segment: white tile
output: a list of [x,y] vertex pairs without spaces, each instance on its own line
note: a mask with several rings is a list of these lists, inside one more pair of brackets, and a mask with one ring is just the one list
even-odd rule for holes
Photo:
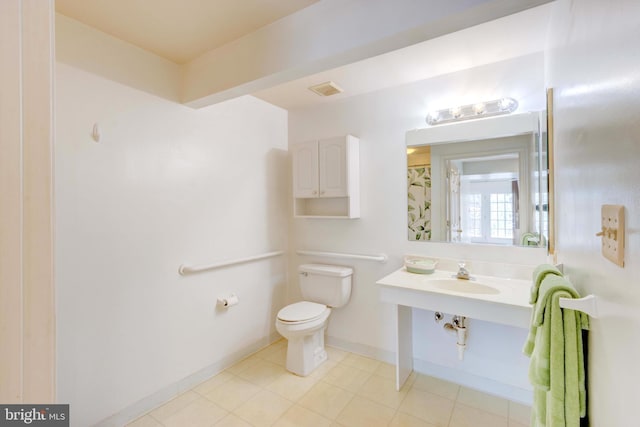
[[329,346],[325,346],[325,349],[328,355],[328,360],[334,363],[338,363],[342,361],[349,353],[345,351]]
[[163,426],[159,422],[149,415],[145,415],[126,425],[128,426],[125,427],[161,427]]
[[446,427],[450,420],[454,405],[454,401],[432,393],[412,388],[407,394],[400,406],[398,410],[421,419],[438,427]]
[[455,406],[449,427],[508,427],[508,419],[504,417],[472,407],[457,402]]
[[342,410],[353,398],[354,394],[331,384],[321,381],[312,387],[309,392],[302,397],[298,402],[299,405],[311,410],[329,419],[335,419]]
[[257,393],[261,391],[260,387],[245,380],[240,378],[233,378],[203,396],[228,411],[232,411]]
[[265,388],[280,395],[293,402],[297,401],[313,387],[319,380],[319,379],[313,376],[301,377],[289,372],[279,377]]
[[380,366],[381,362],[374,359],[369,358],[351,353],[344,358],[341,363],[345,365],[357,368],[367,372],[372,373]]
[[234,414],[230,413],[222,419],[213,425],[216,427],[254,427],[244,420],[240,418]]
[[417,374],[412,385],[413,388],[429,392],[452,400],[456,400],[460,389],[460,385],[433,377],[421,374]]
[[405,382],[403,386],[403,388],[411,389],[419,374],[413,370]]
[[457,402],[503,417],[508,417],[508,400],[494,396],[472,389],[462,386],[458,395]]
[[209,392],[220,385],[234,378],[234,375],[228,372],[224,371],[203,382],[193,388],[192,390],[202,395],[203,395]]
[[206,399],[200,398],[181,409],[163,421],[164,426],[169,427],[207,427],[211,426],[226,416],[228,412]]
[[152,411],[149,413],[152,417],[161,422],[162,422],[179,410],[187,406],[187,405],[200,398],[200,395],[196,393],[191,391],[187,391]]
[[156,409],[131,423],[131,427],[189,426],[244,427],[288,426],[305,427],[372,427],[379,425],[396,427],[529,427],[531,408],[429,376],[412,373],[401,392],[395,391],[395,366],[327,346],[329,359],[307,377],[300,377],[286,371],[284,365],[287,340],[280,340]]
[[236,375],[241,372],[263,360],[253,355],[244,359],[230,367],[226,371]]
[[395,410],[383,405],[378,404],[365,398],[359,396],[355,396],[340,413],[336,419],[337,422],[346,427],[387,427],[395,415]]
[[287,345],[287,341],[283,339],[276,342],[262,349],[253,355],[254,356],[265,360],[273,354],[282,350],[282,349],[286,349]]
[[389,427],[435,427],[434,425],[416,417],[398,411],[389,425]]
[[322,380],[331,369],[332,369],[339,364],[330,360],[328,360],[323,363],[314,369],[309,376],[316,378],[318,380]]
[[256,427],[263,427],[270,426],[284,414],[293,404],[293,403],[278,395],[267,390],[263,390],[233,411],[238,416]]
[[275,350],[263,358],[264,360],[284,367],[286,365],[286,361],[287,349],[286,347]]
[[290,408],[284,415],[273,424],[273,427],[330,427],[332,422],[328,419],[321,416],[301,406],[295,405]]
[[374,372],[375,375],[381,376],[385,378],[392,379],[395,381],[396,377],[396,369],[395,365],[390,364],[382,362],[381,362]]
[[362,387],[362,385],[373,375],[370,373],[341,363],[334,367],[325,375],[324,380],[329,383],[355,393]]
[[283,375],[289,374],[283,367],[273,363],[262,360],[258,360],[256,363],[239,372],[237,376],[255,384],[261,387],[265,387]]
[[407,390],[396,391],[395,379],[384,378],[373,374],[360,389],[357,394],[375,402],[392,408],[397,409],[407,394]]

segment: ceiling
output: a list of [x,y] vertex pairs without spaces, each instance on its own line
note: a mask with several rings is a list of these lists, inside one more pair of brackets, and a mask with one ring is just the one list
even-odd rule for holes
[[[413,82],[543,51],[545,46],[546,33],[552,2],[547,4],[381,55],[298,79],[252,93],[256,97],[286,109],[294,109],[331,102],[353,96]],[[229,43],[262,27],[314,4],[320,0],[56,0],[56,11],[68,17],[179,64],[187,63],[208,51]],[[327,81],[334,81],[345,92],[329,97],[322,97],[310,91],[308,87]]]
[[[257,97],[286,109],[292,109],[332,102],[352,96],[392,87],[522,56],[544,51],[548,24],[552,5],[550,3],[492,21],[449,34],[398,50],[344,66],[322,72],[253,93]],[[327,81],[334,82],[345,91],[340,94],[327,97],[322,97],[309,90],[308,87]]]
[[311,5],[319,0],[124,0],[56,0],[56,8],[57,12],[179,64],[188,62],[202,54],[239,38],[279,19]]

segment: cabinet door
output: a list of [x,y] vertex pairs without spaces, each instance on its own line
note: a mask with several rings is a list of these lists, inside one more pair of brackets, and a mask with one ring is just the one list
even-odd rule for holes
[[340,137],[324,140],[320,140],[318,145],[319,159],[319,197],[343,197],[348,196],[347,159],[346,142],[346,138]]
[[309,198],[318,197],[318,141],[313,141],[296,144],[293,148],[293,179],[294,197],[301,198]]

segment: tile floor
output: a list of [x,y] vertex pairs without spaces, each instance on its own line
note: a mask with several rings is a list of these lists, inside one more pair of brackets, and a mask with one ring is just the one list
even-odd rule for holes
[[280,340],[132,422],[128,427],[197,427],[204,426],[227,427],[374,427],[378,426],[403,427],[521,427],[529,426],[530,408],[525,406],[431,377],[414,373],[400,392],[395,391],[394,366],[371,359],[328,347],[329,360],[308,377],[299,377],[285,371],[286,341]]

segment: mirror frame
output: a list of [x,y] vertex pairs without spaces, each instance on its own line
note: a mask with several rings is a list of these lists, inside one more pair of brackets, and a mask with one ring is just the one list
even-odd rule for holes
[[553,114],[554,112],[553,103],[553,88],[548,88],[546,92],[546,120],[547,152],[548,189],[548,219],[549,223],[548,228],[548,253],[554,256],[554,263],[556,263],[555,244],[555,213],[554,209],[555,205],[554,196],[554,137]]

